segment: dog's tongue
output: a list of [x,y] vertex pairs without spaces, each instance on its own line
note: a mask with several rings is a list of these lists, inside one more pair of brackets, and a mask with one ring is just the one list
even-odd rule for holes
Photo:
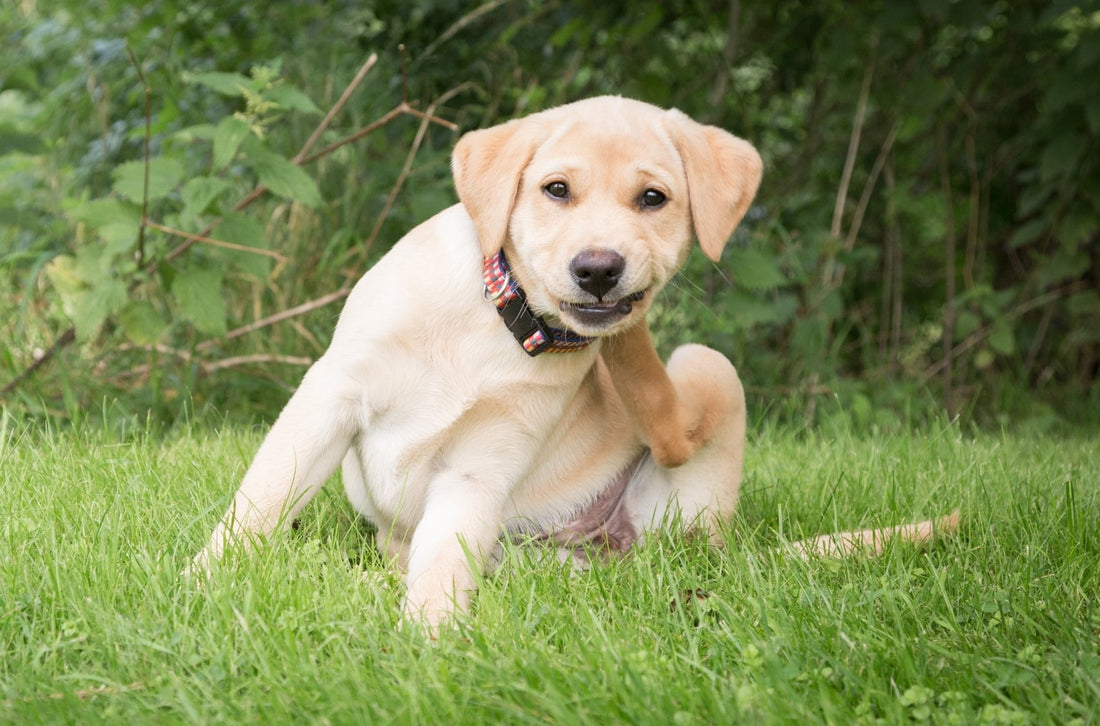
[[632,310],[633,303],[642,300],[645,295],[645,290],[639,291],[621,299],[616,304],[616,310],[623,315],[629,314]]

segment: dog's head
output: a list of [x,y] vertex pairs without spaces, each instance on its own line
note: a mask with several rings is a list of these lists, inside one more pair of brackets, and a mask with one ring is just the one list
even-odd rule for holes
[[453,172],[458,195],[475,224],[484,256],[489,257],[503,249],[534,311],[583,335],[604,336],[618,332],[642,319],[653,298],[685,261],[694,232],[704,253],[714,261],[753,200],[761,178],[762,162],[756,150],[747,142],[715,127],[699,124],[678,111],[616,97],[598,97],[566,105],[462,136],[453,153]]

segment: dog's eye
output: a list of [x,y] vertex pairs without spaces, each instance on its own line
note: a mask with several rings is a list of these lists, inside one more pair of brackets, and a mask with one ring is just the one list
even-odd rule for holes
[[653,209],[661,207],[667,200],[666,195],[661,192],[654,189],[648,189],[640,196],[640,202],[643,207]]
[[569,188],[564,182],[556,181],[548,184],[544,187],[545,193],[551,197],[560,200],[567,200],[569,197]]

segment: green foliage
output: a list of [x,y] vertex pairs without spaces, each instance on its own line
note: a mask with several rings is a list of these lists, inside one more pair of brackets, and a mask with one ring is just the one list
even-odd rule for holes
[[[83,228],[83,239],[72,253],[55,256],[45,269],[66,314],[74,323],[78,343],[94,342],[108,323],[120,322],[123,335],[139,346],[166,339],[174,326],[191,324],[203,336],[218,337],[227,331],[224,281],[233,271],[263,278],[267,265],[253,261],[248,249],[265,250],[266,237],[254,219],[230,212],[230,190],[260,184],[276,195],[312,208],[323,203],[316,182],[296,164],[269,149],[263,140],[267,127],[286,109],[268,93],[278,87],[297,109],[317,110],[302,93],[281,84],[270,67],[257,66],[251,80],[235,74],[202,74],[191,80],[226,94],[242,96],[245,109],[219,123],[212,139],[211,163],[203,175],[186,178],[185,161],[194,164],[194,148],[187,157],[164,156],[120,163],[112,169],[110,195],[83,202],[69,210],[69,217]],[[144,267],[145,259],[160,260],[168,255],[172,242],[167,235],[148,234],[142,223],[142,205],[150,205],[161,218],[176,220],[179,235],[202,235],[213,227],[221,236],[216,240],[238,246],[235,255],[198,254],[188,258],[186,265],[163,262],[154,270]],[[186,137],[202,138],[192,127],[179,132]]]
[[[1094,420],[1100,353],[1100,14],[1094,4],[1053,0],[915,3],[640,3],[513,0],[473,6],[451,0],[320,4],[299,0],[266,4],[103,1],[94,6],[57,0],[0,7],[0,298],[14,310],[1,324],[0,384],[19,375],[71,325],[79,342],[4,396],[32,415],[78,415],[103,393],[168,418],[178,415],[173,401],[270,415],[302,370],[271,361],[316,358],[331,333],[333,310],[317,310],[251,336],[218,337],[346,285],[405,231],[454,200],[446,163],[454,134],[395,122],[312,163],[295,155],[371,50],[380,58],[318,145],[332,143],[377,119],[407,96],[420,109],[447,94],[439,113],[465,130],[590,94],[619,93],[680,109],[753,140],[766,158],[765,182],[756,205],[716,266],[695,255],[652,320],[662,348],[693,339],[719,347],[738,364],[760,409],[814,419],[826,395],[915,425],[937,419],[942,411],[988,423]],[[257,184],[269,193],[237,209]],[[790,408],[772,401],[792,394],[800,400]],[[397,46],[406,48],[406,82]],[[181,233],[231,244],[196,242]],[[146,100],[150,127],[146,162]]]

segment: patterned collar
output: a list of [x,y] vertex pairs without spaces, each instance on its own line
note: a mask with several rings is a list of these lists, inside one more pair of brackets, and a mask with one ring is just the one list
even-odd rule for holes
[[506,326],[530,357],[544,352],[557,353],[580,351],[587,347],[593,339],[569,331],[551,327],[529,308],[525,292],[512,277],[510,268],[502,250],[494,256],[486,258],[484,264],[484,292],[486,299],[493,301]]

